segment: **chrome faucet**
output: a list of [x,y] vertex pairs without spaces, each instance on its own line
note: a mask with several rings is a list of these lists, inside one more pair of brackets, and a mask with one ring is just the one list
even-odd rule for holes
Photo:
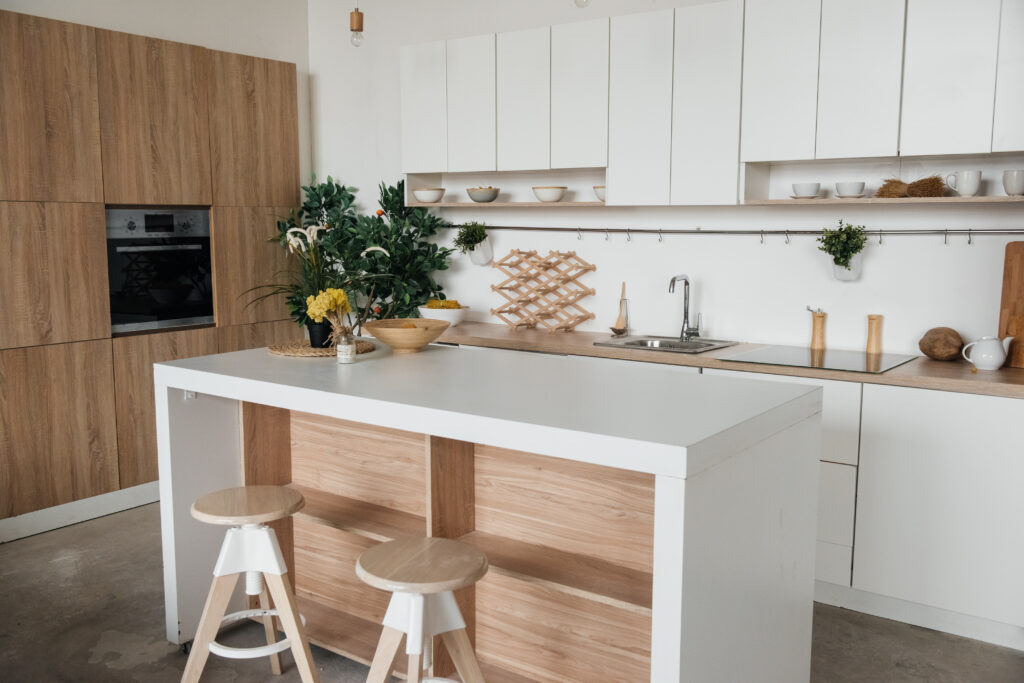
[[680,336],[680,341],[687,341],[700,337],[700,318],[699,314],[696,327],[690,327],[689,322],[689,304],[690,282],[687,275],[683,274],[674,277],[670,280],[669,289],[669,294],[675,292],[675,285],[677,281],[683,281],[684,285],[683,321]]

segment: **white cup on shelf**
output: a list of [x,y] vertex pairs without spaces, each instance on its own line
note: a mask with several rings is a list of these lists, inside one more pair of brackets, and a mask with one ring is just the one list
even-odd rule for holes
[[792,186],[794,196],[798,198],[812,198],[817,196],[820,190],[820,183],[793,183]]
[[981,171],[959,171],[947,176],[946,180],[946,184],[960,196],[965,197],[973,196],[977,195],[980,189],[981,177]]
[[1024,170],[1005,170],[1002,178],[1004,190],[1008,196],[1020,196],[1024,195]]

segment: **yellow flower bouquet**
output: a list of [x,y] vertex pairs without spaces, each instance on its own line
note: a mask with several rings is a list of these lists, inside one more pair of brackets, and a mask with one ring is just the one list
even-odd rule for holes
[[329,322],[331,329],[329,340],[329,344],[337,344],[339,340],[351,333],[351,325],[347,323],[347,316],[353,311],[348,296],[344,290],[337,288],[328,288],[318,292],[317,296],[309,295],[306,300],[306,315],[312,322],[317,323]]

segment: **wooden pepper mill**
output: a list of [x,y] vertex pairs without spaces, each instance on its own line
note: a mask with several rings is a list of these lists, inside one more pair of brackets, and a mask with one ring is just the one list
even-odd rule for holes
[[871,354],[882,354],[882,340],[881,342],[883,315],[877,314],[870,314],[867,316],[868,322],[868,331],[867,338],[866,353]]
[[810,347],[812,351],[823,351],[825,348],[825,326],[827,314],[820,309],[811,309],[808,305],[808,309],[812,314],[812,333]]

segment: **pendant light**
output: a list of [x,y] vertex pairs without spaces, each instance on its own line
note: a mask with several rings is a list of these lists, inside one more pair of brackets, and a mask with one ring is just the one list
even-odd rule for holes
[[356,7],[350,14],[350,18],[351,44],[355,47],[359,47],[363,42],[363,13]]

